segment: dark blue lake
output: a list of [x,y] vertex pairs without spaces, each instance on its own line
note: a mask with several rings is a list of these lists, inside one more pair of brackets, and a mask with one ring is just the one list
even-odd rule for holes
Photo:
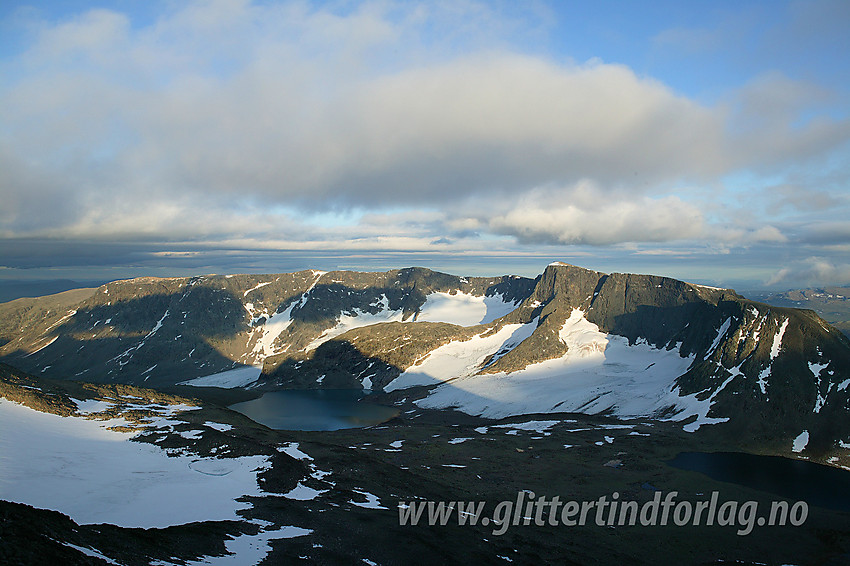
[[369,395],[359,390],[286,390],[266,393],[262,397],[248,401],[235,404],[229,407],[270,428],[282,430],[334,430],[369,426],[385,422],[398,414],[398,408],[376,404],[368,400]]
[[727,452],[708,453],[696,452],[682,452],[666,463],[680,469],[700,472],[716,480],[737,484],[797,501],[804,500],[810,505],[841,511],[850,511],[850,472],[817,463],[780,457]]

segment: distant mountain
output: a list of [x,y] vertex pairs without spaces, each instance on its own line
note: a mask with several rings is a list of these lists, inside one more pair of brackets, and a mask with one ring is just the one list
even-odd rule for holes
[[165,385],[242,366],[262,366],[267,359],[283,352],[310,352],[324,342],[352,328],[393,320],[424,320],[453,311],[453,304],[438,300],[459,292],[484,315],[504,314],[533,290],[534,280],[515,277],[489,278],[462,278],[414,268],[381,273],[303,271],[292,274],[216,276],[185,278],[143,278],[113,282],[91,291],[68,292],[37,299],[19,299],[0,306],[0,356],[12,364],[46,377],[77,378],[91,381]]
[[82,281],[76,280],[63,279],[59,280],[48,280],[0,281],[0,303],[6,302],[23,297],[37,297],[83,288],[96,288],[106,282],[105,280],[90,280]]
[[773,305],[809,309],[813,310],[831,324],[850,337],[850,287],[826,287],[824,288],[816,288],[793,290],[780,293],[769,293],[753,295],[754,299]]
[[109,283],[83,297],[67,293],[39,299],[21,299],[0,306],[0,355],[5,363],[46,377],[164,387],[183,382],[198,386],[277,388],[366,388],[410,396],[422,407],[451,408],[495,418],[528,413],[571,412],[676,420],[691,432],[707,424],[723,423],[724,434],[741,433],[755,445],[822,453],[850,442],[850,341],[811,311],[772,306],[748,300],[732,292],[649,275],[606,274],[556,262],[535,279],[518,277],[466,278],[415,268],[378,273],[304,271],[290,274],[214,276],[170,279],[144,278]]

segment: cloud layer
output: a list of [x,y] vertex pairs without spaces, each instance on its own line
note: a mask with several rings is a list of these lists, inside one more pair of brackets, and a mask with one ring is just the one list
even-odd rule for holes
[[[658,80],[618,63],[574,61],[567,56],[528,48],[547,34],[547,15],[502,11],[495,4],[373,2],[333,9],[302,3],[257,4],[247,1],[219,0],[173,5],[148,24],[116,11],[93,10],[55,22],[21,11],[14,17],[27,38],[19,51],[2,57],[0,95],[0,235],[6,238],[240,243],[258,249],[431,249],[434,245],[457,251],[485,251],[494,237],[504,249],[546,245],[654,245],[705,242],[721,248],[813,241],[824,234],[828,244],[847,243],[847,234],[808,226],[796,212],[814,202],[804,195],[817,188],[820,202],[847,205],[840,189],[814,187],[822,178],[791,185],[787,176],[815,165],[834,175],[836,155],[846,155],[850,131],[846,114],[835,114],[836,92],[770,69],[708,103],[684,96]],[[729,179],[754,174],[754,191],[778,183],[787,188],[751,203]],[[677,40],[675,29],[660,40]]]

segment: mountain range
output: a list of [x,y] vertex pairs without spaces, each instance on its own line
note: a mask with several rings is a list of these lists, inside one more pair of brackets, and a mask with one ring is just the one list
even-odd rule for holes
[[724,434],[744,433],[752,445],[823,456],[850,446],[850,340],[810,310],[773,306],[745,299],[732,290],[707,287],[658,276],[599,272],[554,262],[537,277],[460,277],[417,267],[376,273],[311,270],[285,274],[132,279],[40,298],[24,298],[0,305],[0,360],[24,371],[49,378],[166,388],[182,384],[254,390],[362,388],[411,399],[423,408],[451,408],[490,418],[532,413],[575,412],[628,418],[645,417],[679,422],[686,431],[721,428]]
[[850,287],[825,287],[802,289],[795,289],[782,292],[770,293],[759,293],[752,295],[752,298],[772,305],[810,309],[816,312],[833,326],[841,331],[846,335],[850,337]]

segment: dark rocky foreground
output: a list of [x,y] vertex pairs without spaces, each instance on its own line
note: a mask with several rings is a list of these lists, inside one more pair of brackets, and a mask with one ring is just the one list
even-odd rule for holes
[[[497,536],[492,525],[458,525],[456,515],[445,525],[399,525],[398,503],[418,501],[486,502],[486,517],[502,501],[516,501],[518,491],[528,490],[550,499],[590,501],[618,492],[620,500],[647,503],[658,493],[678,492],[677,501],[701,502],[715,490],[723,501],[757,501],[761,510],[782,497],[710,479],[700,473],[681,471],[664,463],[683,449],[702,451],[741,450],[738,439],[685,433],[676,424],[645,419],[626,421],[575,414],[530,415],[492,421],[450,411],[427,411],[405,404],[399,417],[376,427],[328,432],[273,431],[208,401],[169,396],[153,390],[40,380],[3,367],[2,397],[61,414],[72,409],[70,398],[110,399],[119,394],[152,402],[195,404],[202,408],[178,415],[183,422],[170,431],[147,430],[137,441],[190,450],[202,457],[228,445],[226,457],[263,453],[272,458],[272,467],[258,476],[266,496],[250,498],[251,508],[241,513],[245,521],[200,522],[161,529],[134,529],[105,525],[78,525],[60,513],[0,501],[0,561],[4,564],[104,564],[106,559],[122,564],[182,564],[226,553],[226,540],[257,533],[257,520],[270,525],[295,525],[312,531],[304,536],[272,540],[263,564],[314,563],[318,564],[549,563],[580,564],[846,564],[850,556],[850,514],[812,507],[803,526],[756,527],[747,535],[738,535],[739,526],[598,526],[592,518],[587,526],[516,525]],[[204,429],[199,440],[189,441],[175,433],[212,420],[234,426],[225,433]],[[300,483],[320,493],[312,499],[294,500],[284,496]],[[293,441],[307,458],[295,458],[275,448]]]

